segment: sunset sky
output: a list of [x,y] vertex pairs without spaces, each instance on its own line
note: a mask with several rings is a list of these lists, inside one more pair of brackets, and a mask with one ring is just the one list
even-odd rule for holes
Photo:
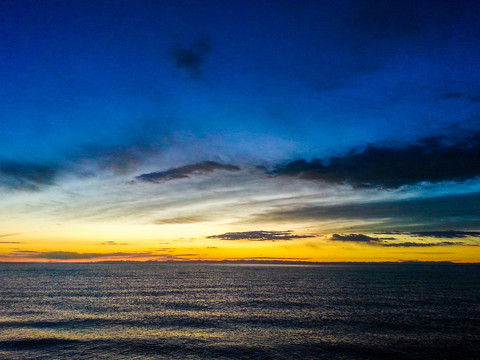
[[431,0],[247,1],[189,0],[164,1],[118,0],[1,0],[0,13],[0,261],[202,260],[402,261],[406,260],[480,262],[480,3],[476,1]]

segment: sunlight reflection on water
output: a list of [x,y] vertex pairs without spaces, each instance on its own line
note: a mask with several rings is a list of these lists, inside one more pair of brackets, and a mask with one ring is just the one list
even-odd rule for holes
[[0,264],[0,359],[59,359],[68,357],[82,359],[213,359],[314,359],[429,358],[442,359],[458,357],[476,359],[480,354],[480,267],[473,265],[416,265],[282,266],[244,266],[174,263],[16,264]]

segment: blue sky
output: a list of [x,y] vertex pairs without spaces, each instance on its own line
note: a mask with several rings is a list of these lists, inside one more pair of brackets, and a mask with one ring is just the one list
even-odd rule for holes
[[[25,217],[25,207],[38,209],[38,222],[45,225],[63,222],[63,214],[87,222],[106,206],[105,217],[128,216],[131,222],[164,224],[155,216],[162,211],[148,203],[154,198],[174,215],[161,215],[172,224],[173,219],[213,219],[224,224],[211,232],[255,230],[260,218],[270,219],[262,225],[279,230],[312,228],[313,232],[360,230],[364,232],[399,228],[409,231],[431,229],[478,230],[479,213],[473,204],[467,214],[457,209],[458,196],[478,196],[480,133],[479,2],[438,0],[420,1],[227,1],[46,1],[6,0],[0,3],[0,143],[0,183],[3,189],[3,212]],[[358,206],[370,202],[393,203],[409,200],[421,213],[421,222],[398,214],[362,218],[338,214],[336,226],[326,226],[323,210],[318,212],[318,225],[305,224],[305,209],[326,206]],[[422,202],[451,202],[452,213],[440,215]],[[31,220],[28,216],[18,224],[6,219],[3,226],[19,234]],[[205,205],[205,216],[198,217],[192,208]],[[271,221],[284,217],[293,210],[285,226]],[[176,192],[171,203],[165,193]],[[84,205],[76,206],[71,194]],[[222,203],[233,211],[225,214]]]
[[[1,32],[4,37],[1,62],[2,124],[2,141],[10,147],[4,156],[51,157],[78,152],[81,147],[95,143],[104,147],[120,146],[129,141],[153,142],[166,134],[181,132],[200,137],[219,134],[231,139],[252,137],[252,142],[275,141],[295,144],[287,156],[299,155],[328,157],[331,153],[378,141],[412,142],[422,137],[452,133],[452,124],[456,131],[476,129],[479,90],[477,5],[472,1],[455,2],[435,1],[380,4],[374,1],[348,2],[248,2],[186,1],[157,3],[150,1],[89,2],[81,1],[4,1],[3,6]],[[195,58],[191,64],[178,64],[173,50],[174,46]],[[197,52],[195,45],[203,44],[209,49]]]

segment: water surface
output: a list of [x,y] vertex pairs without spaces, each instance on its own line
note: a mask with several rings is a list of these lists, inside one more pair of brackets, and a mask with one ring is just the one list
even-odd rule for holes
[[384,265],[349,265],[281,266],[185,263],[125,263],[45,264],[16,264],[0,263],[0,359],[313,359],[480,359],[480,265]]

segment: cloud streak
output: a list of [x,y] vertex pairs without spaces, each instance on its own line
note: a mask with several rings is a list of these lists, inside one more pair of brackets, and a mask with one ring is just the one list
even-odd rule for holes
[[389,228],[397,230],[414,231],[420,230],[425,231],[430,229],[437,231],[458,228],[475,229],[478,225],[480,218],[480,209],[478,205],[480,201],[480,193],[470,193],[457,195],[442,196],[431,198],[419,198],[399,200],[392,200],[362,203],[353,203],[337,205],[293,205],[286,209],[279,209],[256,214],[249,219],[250,223],[307,221],[357,220],[366,221],[378,221],[379,225],[373,231],[382,231]]
[[260,230],[258,231],[236,232],[230,232],[218,235],[211,235],[206,238],[212,239],[216,239],[234,241],[238,240],[259,241],[279,241],[299,239],[306,238],[311,238],[315,235],[297,235],[293,234],[291,230],[285,231],[266,231]]
[[143,174],[136,177],[136,179],[145,182],[156,183],[160,183],[171,180],[184,179],[192,177],[190,176],[202,175],[216,171],[240,171],[240,168],[236,166],[228,164],[222,164],[212,161],[205,161],[199,163],[193,164],[171,169],[166,171],[156,172]]
[[[330,238],[331,241],[339,241],[346,242],[359,243],[379,246],[384,247],[425,247],[448,246],[478,246],[475,244],[467,244],[464,242],[458,242],[446,241],[431,243],[433,242],[387,242],[383,240],[397,240],[394,238],[377,238],[362,234],[333,234]],[[443,233],[439,231],[440,232],[431,232],[434,233]],[[448,238],[454,238],[453,236]]]
[[112,246],[123,245],[128,245],[128,243],[120,243],[113,241],[108,241],[100,243],[102,245],[108,245]]
[[387,243],[380,245],[383,247],[427,247],[448,246],[458,246],[465,245],[465,243],[463,242],[456,242],[442,241],[444,242],[432,243],[423,243],[411,242],[391,243]]
[[18,235],[20,233],[10,233],[6,234],[0,234],[0,238],[14,236]]
[[442,239],[462,238],[473,237],[480,237],[480,232],[476,231],[464,231],[449,230],[445,231],[427,231],[411,232],[410,234],[415,236],[422,237],[430,237]]
[[83,253],[72,251],[47,251],[43,252],[24,250],[19,250],[5,255],[3,256],[13,259],[20,258],[67,261],[78,260],[103,260],[101,259],[110,260],[149,259],[162,261],[175,260],[188,260],[189,257],[197,255],[198,254],[158,254],[150,251],[138,252],[122,252],[100,253]]
[[156,220],[152,223],[159,225],[165,225],[184,224],[192,224],[202,222],[209,221],[209,218],[205,216],[180,216],[182,217],[178,217],[159,219]]
[[352,152],[342,157],[333,157],[329,160],[328,164],[319,159],[314,159],[310,162],[302,159],[294,161],[278,167],[271,174],[275,176],[296,177],[307,180],[312,180],[336,183],[347,183],[357,187],[370,187],[397,188],[403,185],[411,185],[423,182],[463,181],[480,176],[480,132],[470,137],[451,143],[447,139],[440,137],[425,138],[417,144],[399,148],[389,147],[369,144],[362,152],[356,153]]
[[11,189],[33,191],[39,190],[43,187],[51,185],[54,185],[56,179],[60,171],[59,166],[41,164],[37,164],[26,162],[5,161],[0,163],[0,186],[1,186]]
[[372,237],[362,234],[333,234],[330,238],[330,240],[337,241],[355,242],[362,243],[380,243],[382,239]]

